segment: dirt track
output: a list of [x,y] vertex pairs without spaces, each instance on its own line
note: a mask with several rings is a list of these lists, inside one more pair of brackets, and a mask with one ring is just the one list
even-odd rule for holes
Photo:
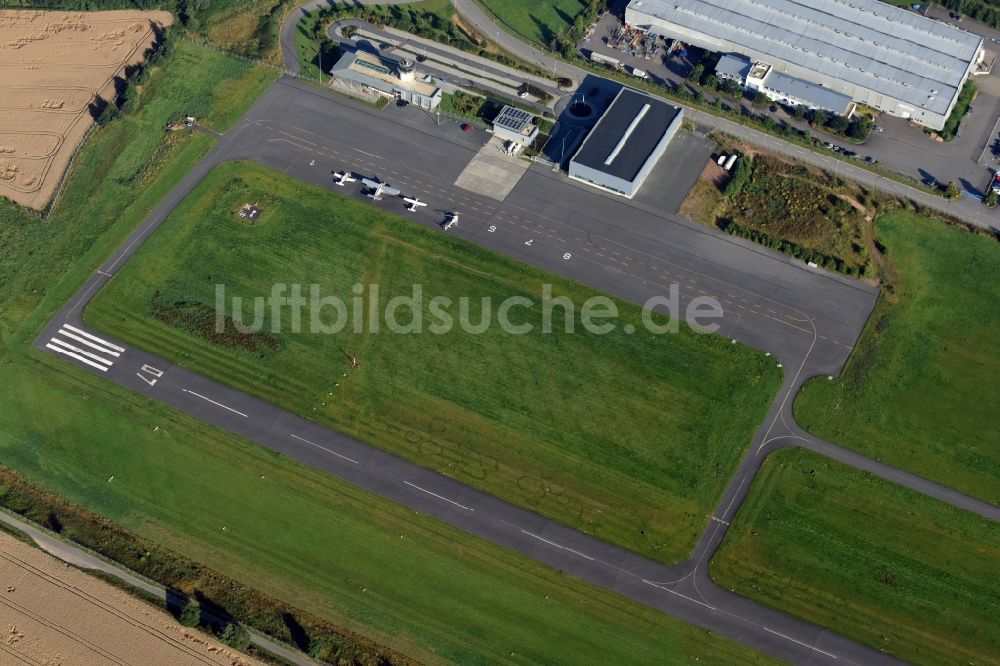
[[30,10],[0,10],[0,195],[31,208],[42,210],[52,197],[75,149],[93,123],[90,106],[99,98],[107,99],[114,91],[114,79],[123,75],[125,68],[142,61],[155,39],[154,25],[165,27],[172,23],[172,15],[163,11],[49,12]]
[[0,531],[0,663],[57,666],[107,664],[144,666],[148,664],[242,666],[258,666],[260,662],[233,651],[195,630],[184,628],[166,613],[132,597],[107,583],[74,568]]

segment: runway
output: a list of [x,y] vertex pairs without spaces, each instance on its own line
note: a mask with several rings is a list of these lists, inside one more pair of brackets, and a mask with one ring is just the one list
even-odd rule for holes
[[[772,449],[793,444],[822,449],[823,444],[797,429],[790,420],[790,399],[809,376],[839,373],[873,306],[875,290],[638,204],[606,196],[533,165],[503,201],[492,200],[452,185],[487,138],[411,109],[374,110],[285,78],[277,82],[89,279],[34,342],[36,346],[118,383],[372,492],[660,610],[793,663],[896,663],[891,657],[718,588],[710,581],[705,568],[764,458]],[[82,309],[213,166],[234,158],[252,160],[336,192],[360,196],[358,187],[336,188],[330,172],[343,169],[381,178],[430,204],[410,219],[437,229],[443,210],[459,210],[462,222],[451,234],[640,304],[676,282],[685,301],[709,294],[724,305],[721,334],[770,353],[785,367],[786,381],[690,560],[668,567],[611,545],[313,423],[86,327]],[[957,503],[964,496],[925,482],[920,491]],[[860,457],[875,473],[907,483],[906,474]],[[387,197],[375,205],[404,215],[400,199]],[[972,500],[971,510],[989,513],[992,508]],[[66,337],[69,332],[91,344]]]

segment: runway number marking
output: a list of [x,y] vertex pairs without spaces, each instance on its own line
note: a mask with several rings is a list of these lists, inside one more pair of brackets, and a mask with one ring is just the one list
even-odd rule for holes
[[571,253],[568,253],[568,252],[563,255],[563,259],[566,260],[572,259],[571,258]]
[[497,229],[496,225],[490,225],[488,228],[488,232],[491,233],[495,233]]
[[527,246],[531,246],[533,242],[533,239],[529,239],[523,243]]
[[[137,376],[151,386],[155,385],[159,378],[163,377],[164,371],[145,364],[141,368],[141,372],[136,372]],[[142,373],[145,373],[152,376],[148,377]]]

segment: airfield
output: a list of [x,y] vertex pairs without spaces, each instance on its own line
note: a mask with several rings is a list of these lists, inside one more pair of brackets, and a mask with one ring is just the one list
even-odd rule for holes
[[[686,221],[642,198],[628,202],[600,194],[538,164],[525,168],[485,149],[489,136],[480,132],[463,133],[454,122],[442,122],[413,108],[372,109],[281,78],[88,281],[34,343],[107,378],[383,496],[580,577],[790,661],[820,663],[844,660],[860,663],[895,663],[892,658],[714,587],[705,566],[768,451],[793,443],[820,451],[906,485],[985,514],[996,509],[805,435],[790,418],[790,399],[807,378],[840,372],[878,296],[873,288],[808,266]],[[460,224],[446,232],[640,304],[677,283],[683,303],[700,296],[717,297],[724,310],[719,335],[770,353],[785,370],[786,381],[690,561],[672,567],[659,564],[600,541],[295,416],[86,327],[81,316],[87,303],[216,164],[238,158],[250,160],[339,193],[363,196],[358,182],[335,187],[332,172],[347,170],[361,177],[378,179],[429,204],[413,213],[406,213],[402,199],[388,196],[374,205],[437,229],[448,212],[460,212]],[[488,180],[498,188],[485,193],[457,186]],[[645,187],[669,188],[672,184],[649,181]]]

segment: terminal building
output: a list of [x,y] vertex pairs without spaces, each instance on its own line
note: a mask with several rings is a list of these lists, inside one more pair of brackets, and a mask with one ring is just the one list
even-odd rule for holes
[[631,199],[637,192],[680,127],[682,120],[682,109],[662,100],[628,88],[622,88],[571,159],[569,165],[569,177]]
[[946,122],[969,75],[987,72],[983,39],[952,26],[876,0],[722,0],[629,0],[624,20],[634,27],[673,38],[710,51],[741,54],[755,64],[767,65],[770,75],[784,75],[773,88],[793,86],[784,97],[813,96],[816,90],[805,90],[789,79],[797,80],[847,96],[855,102],[939,130]]
[[330,75],[350,84],[355,84],[389,98],[397,98],[429,110],[435,110],[440,103],[442,92],[430,75],[417,72],[413,63],[405,59],[398,61],[371,53],[357,50],[347,50],[330,71]]

